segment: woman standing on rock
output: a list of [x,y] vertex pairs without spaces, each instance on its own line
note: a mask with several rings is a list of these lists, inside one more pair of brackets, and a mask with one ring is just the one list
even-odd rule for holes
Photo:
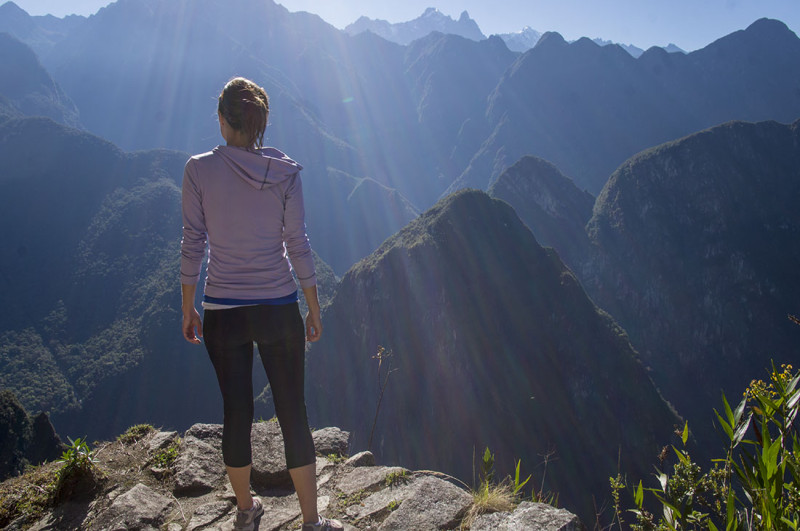
[[[250,436],[254,411],[252,385],[253,345],[255,341],[270,383],[277,417],[284,437],[286,462],[300,502],[305,531],[344,529],[340,523],[318,515],[314,445],[308,425],[304,396],[304,341],[318,341],[322,331],[314,265],[305,227],[300,165],[275,148],[261,147],[269,110],[266,91],[251,81],[237,77],[227,83],[218,99],[219,130],[227,145],[193,157],[186,163],[182,192],[183,237],[181,248],[183,335],[188,342],[199,344],[203,338],[218,379],[224,406],[222,454],[238,505],[234,529],[252,529],[263,511],[262,501],[250,494],[251,450]],[[207,246],[209,255],[203,302],[205,324],[194,306],[195,292]],[[298,294],[291,267],[298,278],[309,309],[304,325],[298,309]]]

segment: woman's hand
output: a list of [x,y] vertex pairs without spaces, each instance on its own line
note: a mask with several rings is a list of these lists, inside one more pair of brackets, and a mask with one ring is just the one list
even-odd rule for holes
[[321,319],[319,309],[315,312],[309,310],[305,320],[306,332],[306,339],[310,342],[315,342],[320,339],[322,331]]
[[200,344],[202,336],[202,322],[199,314],[195,308],[191,306],[191,309],[183,311],[183,322],[182,327],[184,338],[189,342],[195,344]]
[[194,305],[196,286],[187,284],[181,284],[182,300],[182,311],[183,315],[182,324],[183,337],[189,342],[195,344],[200,344],[203,335],[202,330],[202,322],[199,314]]

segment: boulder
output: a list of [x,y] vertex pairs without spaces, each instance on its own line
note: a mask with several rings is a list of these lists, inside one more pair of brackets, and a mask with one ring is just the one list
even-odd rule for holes
[[140,483],[117,497],[111,505],[107,512],[101,515],[101,519],[107,523],[100,527],[110,530],[134,530],[157,529],[161,526],[170,507],[173,503],[172,499],[157,492],[144,484]]
[[327,427],[313,432],[313,437],[315,449],[318,454],[325,455],[333,454],[339,456],[343,456],[348,454],[350,433],[335,427]]
[[471,527],[471,531],[508,531],[524,529],[533,529],[543,531],[582,531],[584,527],[577,516],[564,509],[559,509],[546,504],[529,502],[523,502],[511,513],[506,512],[483,515],[477,518]]

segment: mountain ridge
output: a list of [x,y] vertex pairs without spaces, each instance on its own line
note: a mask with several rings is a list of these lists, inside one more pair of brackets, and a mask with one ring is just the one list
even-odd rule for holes
[[[332,303],[323,313],[326,341],[313,344],[308,352],[307,399],[312,424],[338,424],[352,433],[354,444],[367,447],[379,393],[381,398],[371,450],[385,462],[404,462],[417,469],[434,466],[430,445],[449,451],[435,456],[436,468],[460,478],[469,478],[472,450],[488,447],[497,453],[498,473],[505,474],[512,459],[533,463],[555,450],[560,464],[547,466],[545,489],[559,492],[559,499],[585,520],[593,510],[585,491],[604,499],[609,474],[617,470],[617,451],[622,444],[623,468],[633,474],[648,474],[652,458],[668,440],[678,417],[659,395],[619,326],[589,300],[578,282],[552,249],[543,249],[507,203],[491,198],[481,191],[465,190],[441,200],[351,269],[342,279]],[[570,478],[580,472],[585,489],[576,489]],[[385,347],[382,368],[371,354]],[[384,392],[377,386],[388,370],[392,371]],[[398,436],[396,421],[410,418]],[[614,380],[638,383],[622,387],[610,383]],[[340,397],[335,403],[322,399],[332,393]]]

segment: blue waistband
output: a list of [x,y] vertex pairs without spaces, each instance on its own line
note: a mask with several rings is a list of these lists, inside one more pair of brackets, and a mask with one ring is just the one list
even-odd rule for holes
[[204,295],[202,301],[215,304],[236,306],[253,305],[283,305],[298,302],[298,292],[295,290],[294,292],[286,296],[277,298],[255,299],[218,298]]

